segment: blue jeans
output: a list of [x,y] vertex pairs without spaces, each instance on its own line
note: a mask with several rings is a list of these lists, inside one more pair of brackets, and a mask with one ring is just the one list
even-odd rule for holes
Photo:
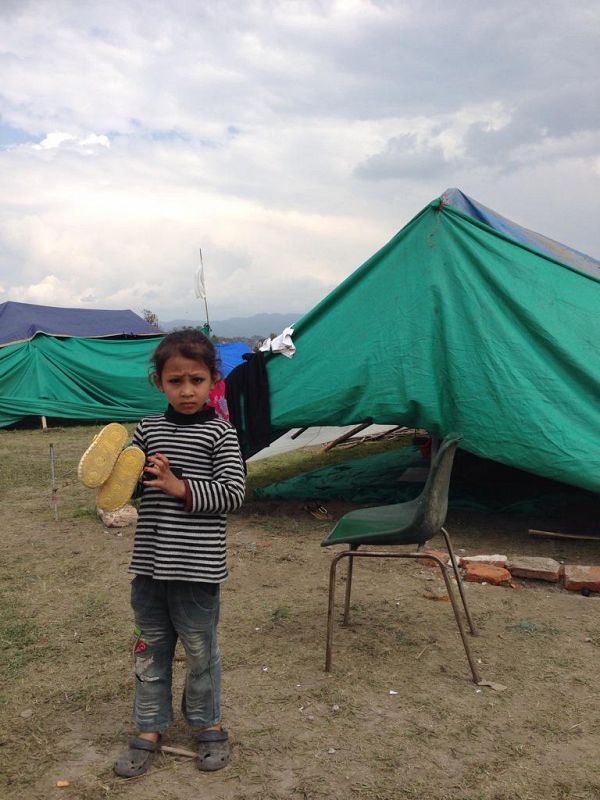
[[182,712],[189,725],[194,729],[206,728],[220,722],[221,662],[216,633],[219,616],[219,584],[158,580],[137,574],[131,583],[131,601],[136,625],[134,650],[135,668],[134,722],[139,732],[163,732],[172,720],[172,664],[177,638],[181,640],[187,656],[187,671],[182,700]]

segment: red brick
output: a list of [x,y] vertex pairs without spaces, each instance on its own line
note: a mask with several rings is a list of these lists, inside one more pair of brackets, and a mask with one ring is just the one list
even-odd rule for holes
[[459,564],[463,566],[468,563],[482,563],[494,566],[502,567],[506,567],[507,560],[507,556],[498,554],[491,555],[484,555],[466,556],[461,558]]
[[514,577],[526,578],[551,582],[558,582],[560,578],[561,566],[559,562],[551,558],[543,557],[529,557],[523,556],[513,558],[508,562],[507,567]]
[[511,574],[506,568],[475,562],[477,563],[466,563],[464,566],[464,577],[466,581],[481,582],[486,582],[495,585],[499,585],[505,583],[510,583],[511,579]]
[[429,553],[437,557],[441,560],[444,565],[447,565],[449,561],[449,555],[447,551],[443,551],[432,549],[426,549],[422,551],[424,557],[419,559],[420,563],[425,566],[439,568],[439,564],[435,561],[431,559],[426,558],[426,555]]
[[594,592],[600,592],[600,567],[595,566],[565,565],[563,569],[564,588],[573,591],[579,591],[584,588]]

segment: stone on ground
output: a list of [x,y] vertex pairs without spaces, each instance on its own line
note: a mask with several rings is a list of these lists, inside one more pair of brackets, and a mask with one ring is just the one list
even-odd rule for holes
[[112,512],[107,512],[97,508],[97,512],[104,525],[109,528],[113,527],[116,528],[126,527],[137,523],[138,513],[135,507],[128,504]]

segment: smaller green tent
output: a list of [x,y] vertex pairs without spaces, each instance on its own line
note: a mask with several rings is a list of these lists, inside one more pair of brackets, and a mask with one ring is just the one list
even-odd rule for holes
[[[132,312],[58,308],[8,302],[0,305],[0,428],[13,424],[28,416],[43,416],[75,420],[136,421],[147,414],[160,413],[166,406],[166,400],[149,379],[150,357],[164,335]],[[216,345],[223,377],[242,361],[242,355],[250,350],[248,344],[236,342]]]

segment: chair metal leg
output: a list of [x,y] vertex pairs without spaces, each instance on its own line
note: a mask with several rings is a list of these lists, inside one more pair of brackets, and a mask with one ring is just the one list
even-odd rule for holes
[[442,526],[441,530],[445,539],[453,570],[464,609],[471,633],[471,634],[475,636],[480,634],[472,618],[467,602],[462,579],[451,543],[449,535],[446,529]]
[[472,674],[474,683],[479,684],[481,679],[474,661],[461,619],[459,607],[456,599],[446,566],[438,558],[432,557],[438,562],[446,585],[448,596],[451,602],[459,632],[461,637],[467,658]]
[[[347,573],[347,577],[344,607],[344,614],[342,624],[343,626],[347,626],[349,622],[350,603],[351,595],[353,572],[353,558],[349,557]],[[355,545],[350,545],[350,551],[354,552],[359,548]]]
[[325,667],[326,673],[331,671],[332,652],[333,636],[333,617],[335,602],[335,583],[337,563],[344,557],[350,557],[350,563],[352,563],[353,552],[350,550],[341,553],[334,557],[330,566],[329,583],[328,615],[327,620],[326,646]]
[[[337,564],[343,558],[347,557],[352,561],[356,558],[379,558],[383,557],[394,558],[423,559],[422,553],[359,552],[350,549],[339,554],[333,559],[330,567],[328,611],[326,645],[325,672],[331,672],[333,629],[333,616],[335,600],[335,581]],[[428,554],[428,558],[435,561],[440,568],[451,604],[474,682],[478,684],[481,679],[471,652],[469,643],[462,622],[459,606],[445,564],[436,555]]]

